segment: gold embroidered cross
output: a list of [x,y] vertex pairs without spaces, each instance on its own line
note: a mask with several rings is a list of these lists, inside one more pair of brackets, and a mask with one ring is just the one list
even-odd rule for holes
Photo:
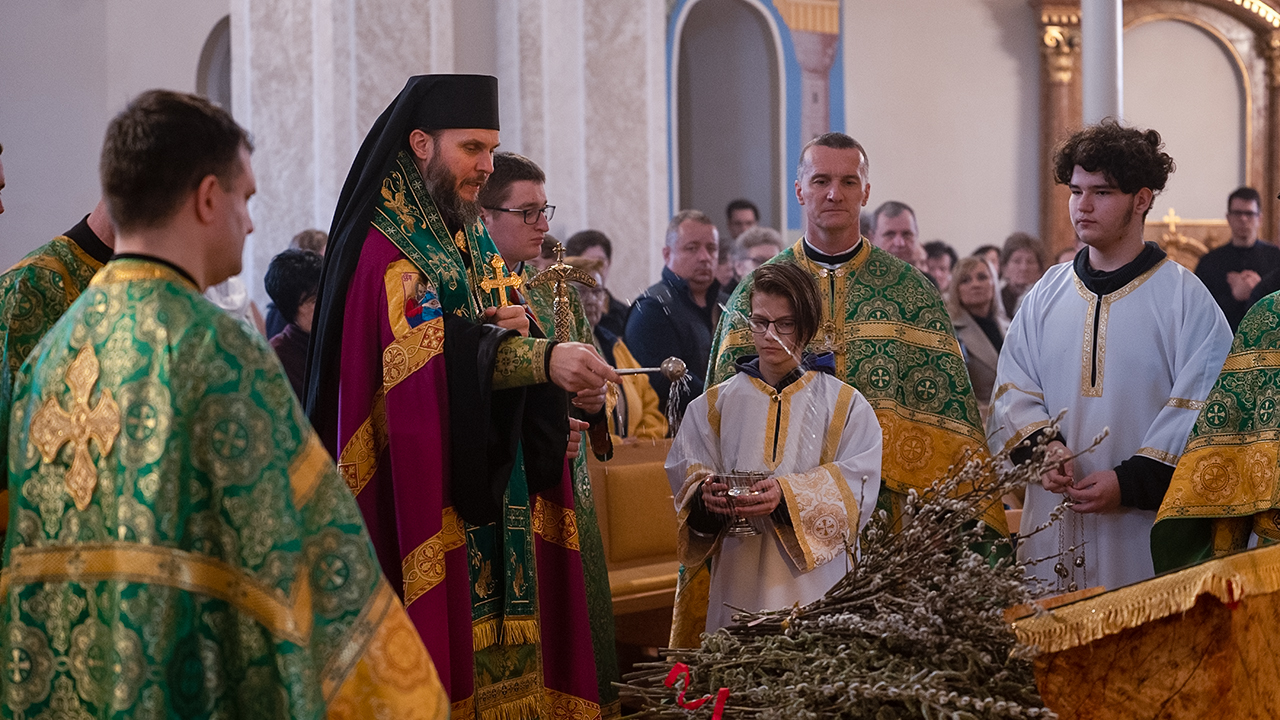
[[109,453],[120,430],[120,411],[109,390],[103,389],[97,406],[91,408],[89,404],[90,393],[99,376],[99,363],[91,348],[87,344],[79,352],[66,373],[65,383],[71,390],[72,397],[70,411],[64,410],[56,397],[49,397],[31,420],[30,433],[32,442],[40,452],[45,463],[53,463],[61,447],[70,442],[74,448],[74,455],[71,467],[65,477],[66,486],[78,510],[83,511],[88,507],[97,479],[97,472],[89,451],[89,440],[96,440],[101,457]]
[[481,280],[480,287],[487,292],[499,290],[499,307],[505,307],[509,305],[506,288],[520,288],[524,281],[518,274],[507,275],[504,262],[501,256],[493,253],[488,264],[493,268],[494,277]]

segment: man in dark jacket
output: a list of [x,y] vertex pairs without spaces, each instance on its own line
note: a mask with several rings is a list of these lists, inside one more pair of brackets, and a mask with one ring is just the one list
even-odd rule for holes
[[[714,275],[718,258],[718,231],[709,217],[697,210],[682,210],[673,217],[668,227],[663,254],[665,265],[660,282],[650,287],[634,303],[626,326],[625,341],[637,360],[646,367],[655,367],[668,357],[678,357],[687,364],[690,391],[679,402],[680,413],[694,396],[701,394],[705,381],[712,338],[720,316],[720,309],[716,302],[721,288]],[[655,372],[649,376],[665,413],[671,382]]]

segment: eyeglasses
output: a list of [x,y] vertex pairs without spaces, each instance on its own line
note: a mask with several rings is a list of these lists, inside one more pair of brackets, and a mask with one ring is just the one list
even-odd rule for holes
[[1245,211],[1231,210],[1226,213],[1230,216],[1234,217],[1247,219],[1259,216],[1259,213],[1254,211]]
[[550,205],[546,205],[540,208],[525,209],[515,208],[502,208],[490,207],[485,209],[496,212],[515,213],[521,214],[525,224],[532,225],[536,224],[540,214],[544,216],[549,223],[552,220],[556,206]]
[[790,335],[795,331],[796,323],[794,319],[790,318],[785,318],[774,320],[770,320],[753,316],[748,319],[748,325],[750,330],[753,334],[760,335],[765,334],[768,330],[771,324],[778,335]]

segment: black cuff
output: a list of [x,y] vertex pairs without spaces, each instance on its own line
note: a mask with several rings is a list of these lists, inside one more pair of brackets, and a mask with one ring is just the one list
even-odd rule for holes
[[1151,511],[1158,511],[1169,486],[1175,468],[1146,456],[1136,455],[1121,462],[1115,469],[1120,490],[1122,506]]
[[591,427],[607,420],[606,406],[602,405],[601,409],[595,413],[589,414],[583,410],[575,406],[571,408],[571,416],[588,423]]
[[687,517],[686,522],[691,529],[704,535],[715,535],[721,530],[728,520],[725,516],[709,511],[703,503],[701,488],[698,488],[690,502],[690,511]]
[[551,382],[551,360],[552,352],[559,341],[549,340],[547,344],[544,359],[544,376],[547,380],[547,382]]
[[782,495],[777,506],[771,513],[769,517],[775,525],[779,525],[787,527],[793,527],[793,522],[788,509],[785,495]]
[[[1009,454],[1010,459],[1015,465],[1021,465],[1033,459],[1034,450],[1040,443],[1040,438],[1047,436],[1049,428],[1041,428],[1019,443]],[[1056,440],[1066,444],[1066,438],[1059,432],[1055,432],[1052,437],[1047,437],[1044,441],[1045,445]]]

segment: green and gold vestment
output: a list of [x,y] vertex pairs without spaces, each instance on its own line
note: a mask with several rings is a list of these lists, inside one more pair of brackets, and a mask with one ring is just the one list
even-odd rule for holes
[[381,572],[354,500],[306,419],[270,346],[206,300],[186,276],[159,262],[133,257],[110,262],[36,348],[15,382],[9,477],[12,499],[0,594],[5,670],[0,676],[4,717],[34,718],[215,717],[447,717],[448,700],[417,633]]
[[[620,716],[620,703],[617,690],[611,684],[620,680],[616,657],[615,630],[611,593],[602,539],[587,467],[588,448],[584,432],[582,447],[572,465],[575,509],[587,596],[587,602],[600,691],[601,716],[606,719]],[[539,326],[547,337],[554,336],[554,285],[531,286],[527,283],[537,274],[536,269],[526,264],[521,272],[525,283],[523,292]],[[576,291],[571,289],[570,294],[574,325],[570,337],[573,342],[593,344],[593,334],[580,298]]]
[[1280,541],[1280,294],[1270,294],[1254,305],[1241,321],[1220,374],[1206,401],[1193,407],[1200,411],[1173,475],[1151,535],[1152,558],[1158,574],[1247,548],[1251,532],[1266,542]]
[[[802,239],[769,262],[794,261],[813,276],[822,301],[823,322],[807,350],[815,353],[834,352],[837,377],[861,391],[874,409],[883,432],[882,505],[896,505],[893,496],[926,489],[972,453],[985,453],[985,436],[967,371],[949,316],[935,288],[917,270],[864,239],[852,259],[833,270],[819,265],[806,256]],[[741,356],[756,354],[748,327],[750,275],[740,283],[728,303],[712,347],[708,387],[724,381],[734,374],[734,365]],[[1008,532],[1002,506],[989,509],[985,519],[989,527],[1005,536]]]
[[[0,367],[0,437],[7,437],[11,395],[14,379],[20,367],[39,341],[76,299],[110,256],[111,250],[100,241],[89,227],[86,218],[73,229],[31,252],[0,277],[0,351],[3,355]],[[0,444],[0,467],[4,467],[7,446]],[[7,495],[0,495],[7,503]]]

